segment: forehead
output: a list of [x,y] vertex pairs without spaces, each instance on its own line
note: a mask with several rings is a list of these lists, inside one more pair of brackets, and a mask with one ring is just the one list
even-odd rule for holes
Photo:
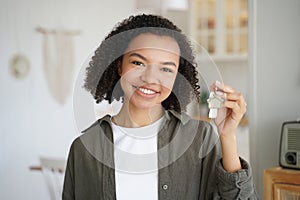
[[162,36],[149,33],[145,33],[140,35],[131,40],[125,53],[141,49],[153,49],[160,50],[172,53],[178,55],[180,55],[180,48],[178,44],[175,39],[169,36]]

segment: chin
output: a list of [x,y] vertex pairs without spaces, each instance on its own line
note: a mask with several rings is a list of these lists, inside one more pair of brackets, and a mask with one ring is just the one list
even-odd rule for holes
[[130,104],[134,106],[136,108],[145,110],[149,110],[155,108],[161,107],[162,106],[161,103],[157,103],[144,101],[134,100],[136,99],[131,99]]

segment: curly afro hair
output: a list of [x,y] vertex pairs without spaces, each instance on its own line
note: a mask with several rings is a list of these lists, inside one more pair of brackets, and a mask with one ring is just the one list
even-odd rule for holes
[[160,16],[142,14],[144,15],[131,16],[118,24],[114,28],[102,42],[95,52],[86,70],[86,77],[84,85],[84,88],[92,94],[97,103],[106,100],[110,103],[114,100],[119,100],[124,94],[119,82],[120,76],[118,72],[119,65],[122,61],[123,56],[131,40],[141,34],[145,33],[149,33],[161,36],[168,36],[173,38],[178,43],[180,50],[180,59],[178,73],[171,93],[168,98],[161,103],[165,110],[174,110],[178,112],[186,111],[186,107],[190,102],[193,95],[198,98],[200,86],[198,84],[196,65],[194,61],[194,55],[191,44],[181,30],[170,21],[167,19]]

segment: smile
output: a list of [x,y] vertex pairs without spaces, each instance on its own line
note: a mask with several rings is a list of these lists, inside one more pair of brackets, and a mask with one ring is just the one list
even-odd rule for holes
[[141,87],[133,86],[138,91],[143,94],[148,95],[153,95],[159,93],[158,91],[157,93],[157,91],[146,88]]
[[156,92],[152,90],[139,87],[138,90],[145,94],[155,94]]

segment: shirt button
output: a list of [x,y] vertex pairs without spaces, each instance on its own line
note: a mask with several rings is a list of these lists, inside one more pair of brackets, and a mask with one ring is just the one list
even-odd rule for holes
[[168,185],[166,184],[165,184],[161,187],[165,190],[169,189],[168,188]]

